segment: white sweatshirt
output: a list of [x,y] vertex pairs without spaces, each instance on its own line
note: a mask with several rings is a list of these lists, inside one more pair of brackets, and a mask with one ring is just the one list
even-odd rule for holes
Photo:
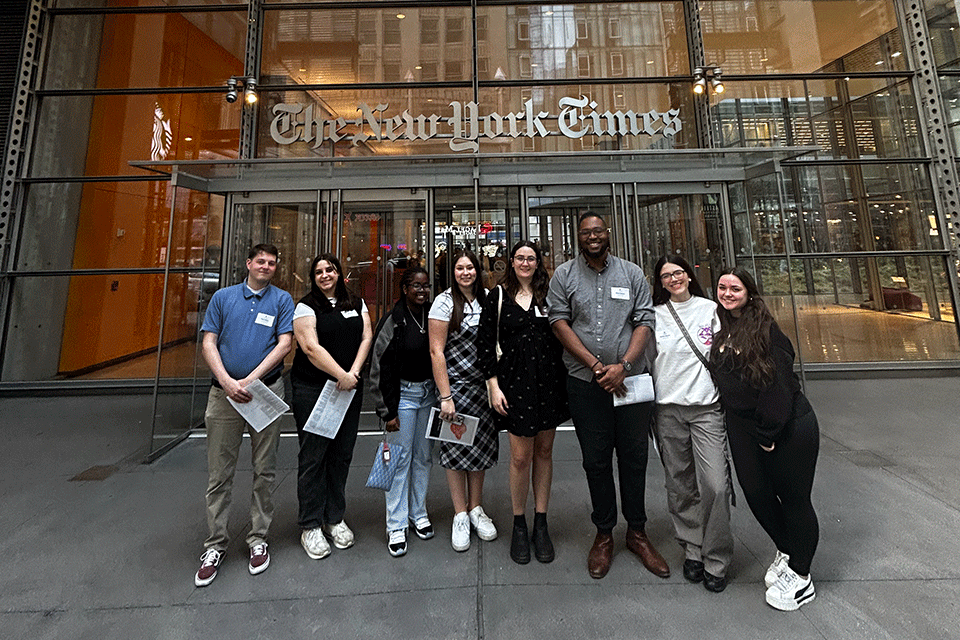
[[[692,351],[666,304],[654,306],[656,317],[656,353],[653,372],[657,404],[708,405],[718,401],[719,395],[710,374]],[[690,336],[701,352],[708,359],[714,333],[719,330],[720,324],[716,309],[716,302],[693,295],[688,301],[672,304]]]

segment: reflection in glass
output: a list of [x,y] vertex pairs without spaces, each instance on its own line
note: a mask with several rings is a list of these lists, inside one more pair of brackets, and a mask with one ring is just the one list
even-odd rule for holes
[[958,359],[960,350],[950,297],[946,260],[941,256],[890,257],[882,258],[832,258],[792,260],[790,266],[793,277],[794,299],[800,324],[797,334],[789,295],[788,268],[784,259],[751,261],[743,265],[749,269],[755,268],[764,298],[787,335],[797,335],[805,362],[838,362]]
[[529,195],[528,199],[529,221],[529,238],[540,243],[544,256],[545,265],[550,275],[561,264],[575,257],[580,252],[577,237],[577,220],[581,214],[590,211],[598,214],[610,224],[612,220],[612,199],[608,196]]
[[700,0],[700,20],[707,64],[720,64],[726,74],[814,73],[824,71],[896,71],[905,69],[905,58],[900,41],[896,10],[890,0],[775,0],[760,3],[731,0]]
[[43,80],[45,89],[221,86],[228,77],[241,74],[247,27],[247,15],[245,11],[204,13],[203,12],[88,15],[61,14],[53,16],[51,39],[55,46],[51,46]]

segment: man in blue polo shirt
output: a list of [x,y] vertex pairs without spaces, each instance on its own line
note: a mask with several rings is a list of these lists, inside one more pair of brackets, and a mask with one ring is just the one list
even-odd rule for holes
[[274,511],[271,493],[276,473],[276,460],[279,437],[279,420],[258,433],[244,421],[227,399],[244,404],[253,398],[245,387],[259,378],[280,398],[285,394],[282,377],[283,359],[291,349],[294,306],[290,293],[269,285],[277,267],[278,251],[274,245],[258,244],[251,249],[246,264],[248,276],[245,282],[218,290],[211,299],[202,327],[203,335],[202,347],[204,358],[214,377],[205,414],[208,450],[208,484],[206,502],[209,533],[195,580],[196,586],[206,586],[213,581],[229,542],[228,527],[232,485],[244,431],[249,431],[252,451],[253,485],[250,511],[252,526],[246,540],[250,550],[249,571],[256,576],[269,566],[266,536]]

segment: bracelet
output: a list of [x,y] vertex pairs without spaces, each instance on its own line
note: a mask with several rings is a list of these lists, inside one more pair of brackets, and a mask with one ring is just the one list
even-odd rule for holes
[[452,392],[451,394],[444,396],[439,397],[439,399],[442,403],[442,401],[451,400],[452,398]]

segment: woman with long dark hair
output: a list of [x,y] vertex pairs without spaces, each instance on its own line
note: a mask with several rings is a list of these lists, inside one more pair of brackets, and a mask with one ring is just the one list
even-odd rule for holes
[[428,273],[419,265],[404,270],[400,280],[401,296],[390,313],[384,316],[376,334],[371,362],[370,380],[378,414],[385,424],[385,431],[397,434],[390,437],[390,444],[398,443],[411,454],[403,457],[386,497],[386,518],[389,553],[395,557],[406,554],[408,525],[412,525],[418,537],[425,540],[433,537],[434,530],[426,509],[426,497],[431,468],[431,442],[425,437],[429,414],[436,401],[436,388],[434,383],[427,335],[430,285]]
[[[525,513],[528,492],[532,479],[535,507],[532,541],[536,558],[541,562],[550,562],[556,557],[546,521],[553,472],[552,455],[556,427],[570,417],[566,394],[566,369],[562,359],[563,348],[549,327],[546,305],[549,280],[538,245],[529,241],[521,241],[514,246],[500,286],[488,294],[481,313],[478,340],[479,366],[487,382],[489,397],[498,427],[509,432],[511,453],[510,468],[510,488],[514,519],[510,556],[516,563],[529,563],[531,537],[528,531]],[[498,346],[503,354],[498,360],[496,351]]]
[[810,567],[819,539],[818,523],[811,496],[819,447],[819,431],[816,415],[801,390],[799,380],[793,369],[795,354],[791,342],[781,331],[761,297],[753,277],[742,266],[724,269],[718,281],[717,294],[721,330],[715,335],[711,351],[711,367],[724,409],[730,446],[739,482],[752,512],[776,545],[776,555],[765,576],[767,603],[780,610],[794,610],[814,599],[815,589],[810,574]]
[[[346,506],[345,487],[357,435],[362,398],[361,369],[369,352],[372,340],[372,326],[365,303],[347,290],[340,261],[330,253],[318,255],[312,262],[308,275],[312,290],[299,301],[294,314],[294,331],[298,344],[291,373],[293,395],[292,404],[299,439],[298,476],[299,523],[302,531],[301,543],[310,559],[320,559],[330,554],[327,536],[339,550],[354,545],[354,535],[343,519]],[[356,392],[335,437],[331,439],[303,430],[325,384],[334,380],[338,390]]]
[[470,545],[470,531],[473,526],[481,540],[494,540],[497,536],[496,527],[481,506],[485,470],[496,464],[498,456],[498,435],[488,403],[483,376],[478,368],[476,338],[481,309],[486,293],[480,282],[480,266],[476,255],[468,250],[458,250],[452,256],[454,285],[436,298],[429,312],[429,339],[434,378],[439,395],[441,418],[452,420],[458,413],[478,417],[479,423],[473,444],[469,446],[445,442],[439,447],[439,462],[445,469],[455,513],[450,541],[455,551],[466,551]]
[[677,255],[660,257],[654,268],[653,299],[656,316],[656,352],[653,371],[656,395],[656,432],[665,473],[668,505],[677,539],[686,554],[682,572],[687,580],[703,583],[707,591],[720,592],[726,588],[726,573],[733,556],[733,537],[730,524],[730,473],[727,457],[727,438],[717,390],[707,366],[713,335],[720,327],[716,303],[706,297],[694,271],[685,259]]

